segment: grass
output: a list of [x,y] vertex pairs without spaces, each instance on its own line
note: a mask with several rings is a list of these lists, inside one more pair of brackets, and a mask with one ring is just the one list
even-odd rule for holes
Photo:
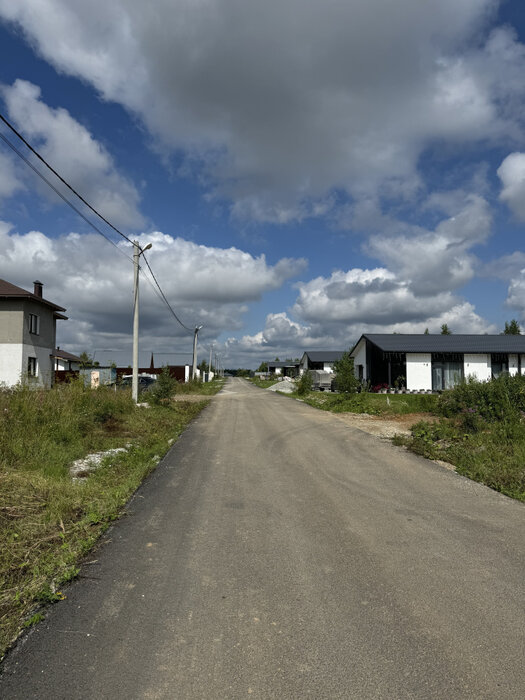
[[444,393],[436,403],[435,412],[442,418],[437,422],[422,421],[413,426],[411,437],[399,436],[394,439],[395,444],[403,444],[416,453],[432,459],[440,459],[454,465],[459,473],[520,501],[525,501],[525,377],[518,375],[514,377],[504,376],[490,382],[468,381],[451,391]]
[[337,413],[347,412],[356,413],[363,413],[371,415],[403,415],[407,414],[432,411],[435,406],[437,397],[433,395],[425,395],[393,394],[389,395],[363,392],[357,393],[341,394],[311,391],[301,397],[305,403],[320,409]]
[[[201,393],[204,401],[194,402],[177,401],[148,408],[134,406],[130,391],[115,391],[103,388],[93,391],[77,383],[58,386],[49,391],[33,390],[23,386],[0,392],[0,592],[0,657],[24,626],[35,624],[43,615],[39,606],[62,599],[61,587],[77,575],[80,561],[111,522],[117,518],[130,497],[148,473],[156,467],[159,458],[207,403],[206,396],[219,390],[221,381],[192,387],[190,393]],[[99,469],[81,483],[73,483],[69,475],[69,465],[90,452],[131,444],[129,450],[107,458]]]
[[264,380],[259,378],[260,377],[252,377],[248,380],[250,381],[257,386],[264,389],[268,388],[272,386],[278,382],[278,380],[274,379],[268,379]]

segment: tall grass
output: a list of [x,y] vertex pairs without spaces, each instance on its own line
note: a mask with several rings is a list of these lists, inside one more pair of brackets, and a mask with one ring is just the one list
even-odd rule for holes
[[407,445],[412,451],[430,458],[443,460],[454,464],[458,472],[516,499],[525,501],[525,376],[502,375],[497,379],[487,382],[479,382],[472,379],[443,394],[436,403],[436,413],[442,417],[438,423],[421,422],[412,427],[412,436],[408,438],[398,437],[395,442]]
[[[78,383],[57,386],[47,391],[20,386],[0,394],[0,656],[25,623],[34,619],[35,606],[62,598],[61,586],[76,575],[80,558],[86,553],[110,522],[117,517],[130,496],[190,421],[207,403],[205,395],[199,402],[178,401],[148,408],[134,406],[130,391],[116,391],[102,387],[94,391]],[[90,452],[130,444],[128,451],[107,458],[101,467],[82,483],[74,483],[69,476],[69,465]]]

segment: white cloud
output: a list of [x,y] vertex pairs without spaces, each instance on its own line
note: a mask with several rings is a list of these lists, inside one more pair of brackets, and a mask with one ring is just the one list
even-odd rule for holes
[[231,199],[234,216],[280,222],[312,216],[335,205],[329,194],[337,188],[358,199],[385,191],[407,197],[419,186],[418,159],[426,147],[441,143],[505,142],[522,138],[525,52],[511,28],[498,28],[486,35],[498,3],[494,0],[443,0],[439,2],[362,0],[326,4],[323,0],[268,0],[258,3],[235,0],[159,0],[146,4],[140,0],[92,0],[88,6],[79,0],[27,0],[22,3],[0,0],[0,16],[20,27],[41,55],[60,71],[91,83],[105,100],[117,101],[139,117],[163,148],[181,149],[186,156],[186,169],[201,177],[211,195]]
[[[103,215],[119,226],[141,227],[145,222],[138,209],[140,197],[138,191],[130,181],[118,172],[110,154],[89,132],[64,109],[52,109],[42,101],[39,87],[25,80],[16,80],[12,86],[2,86],[0,93],[6,104],[9,115],[24,135],[49,163]],[[39,167],[55,186],[70,198],[77,200],[44,166],[38,163]],[[56,200],[56,196],[42,186],[42,193]]]
[[16,173],[15,166],[11,158],[7,154],[0,151],[0,198],[9,197],[19,190],[23,188],[22,184]]
[[372,256],[387,264],[392,271],[409,286],[410,290],[418,296],[438,295],[445,290],[456,290],[471,280],[474,275],[477,259],[471,252],[472,247],[485,242],[491,233],[492,217],[487,201],[477,195],[458,195],[458,193],[441,193],[441,197],[436,195],[433,199],[433,205],[447,208],[452,215],[438,224],[433,232],[419,227],[406,227],[407,232],[400,235],[376,235],[369,240],[366,249]]
[[499,198],[508,205],[518,219],[525,220],[525,153],[519,152],[515,152],[506,157],[500,166],[497,172],[502,184],[502,190]]
[[[130,344],[132,305],[133,264],[95,234],[83,235],[72,233],[53,239],[36,230],[23,234],[11,232],[9,224],[0,222],[0,246],[3,252],[0,262],[0,277],[27,289],[31,289],[33,280],[39,278],[45,285],[43,296],[67,309],[70,320],[59,324],[59,343],[74,350],[100,348],[128,348]],[[259,299],[265,292],[278,289],[290,278],[304,269],[304,261],[283,259],[273,266],[268,264],[263,256],[255,257],[235,248],[224,249],[207,247],[155,232],[138,237],[142,246],[153,242],[148,259],[170,303],[184,323],[191,328],[198,323],[205,324],[200,336],[202,340],[212,339],[224,331],[238,330],[248,309],[247,302]],[[141,335],[143,346],[152,350],[173,350],[177,343],[188,345],[188,334],[176,322],[145,280],[141,276]],[[130,256],[130,247],[123,243],[117,247]]]

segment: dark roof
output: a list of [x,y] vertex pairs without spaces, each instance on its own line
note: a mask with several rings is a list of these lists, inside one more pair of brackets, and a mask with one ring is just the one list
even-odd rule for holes
[[81,362],[81,358],[73,354],[66,351],[62,350],[58,348],[53,352],[53,357],[59,358],[75,362]]
[[362,338],[367,339],[381,350],[385,352],[411,352],[416,353],[420,352],[477,353],[525,353],[525,335],[469,335],[453,334],[449,335],[415,334],[363,334]]
[[[0,279],[0,298],[26,298],[37,302],[47,306],[56,311],[62,312],[66,310],[66,309],[40,297],[26,290],[4,280]],[[65,319],[68,318],[60,314],[56,314],[57,318],[61,318]]]
[[315,362],[334,362],[340,359],[345,351],[308,351],[303,353],[308,357],[310,361]]

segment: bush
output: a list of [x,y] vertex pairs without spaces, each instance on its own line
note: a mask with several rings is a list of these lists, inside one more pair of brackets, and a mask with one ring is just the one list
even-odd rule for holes
[[356,391],[360,383],[354,372],[354,361],[348,352],[344,352],[340,359],[334,362],[334,370],[336,375],[335,382],[338,391],[345,393],[350,393]]
[[513,420],[521,418],[521,413],[525,411],[525,376],[519,375],[511,376],[505,373],[496,379],[486,382],[481,382],[470,378],[453,389],[445,392],[439,398],[437,404],[437,411],[446,418],[461,415],[469,411],[488,421]]
[[298,381],[296,390],[298,395],[305,396],[308,392],[312,390],[313,381],[311,373],[309,371],[305,371],[301,376]]
[[170,375],[168,367],[163,367],[160,374],[158,376],[153,388],[150,391],[151,402],[157,405],[168,403],[175,392],[177,385],[177,381]]

